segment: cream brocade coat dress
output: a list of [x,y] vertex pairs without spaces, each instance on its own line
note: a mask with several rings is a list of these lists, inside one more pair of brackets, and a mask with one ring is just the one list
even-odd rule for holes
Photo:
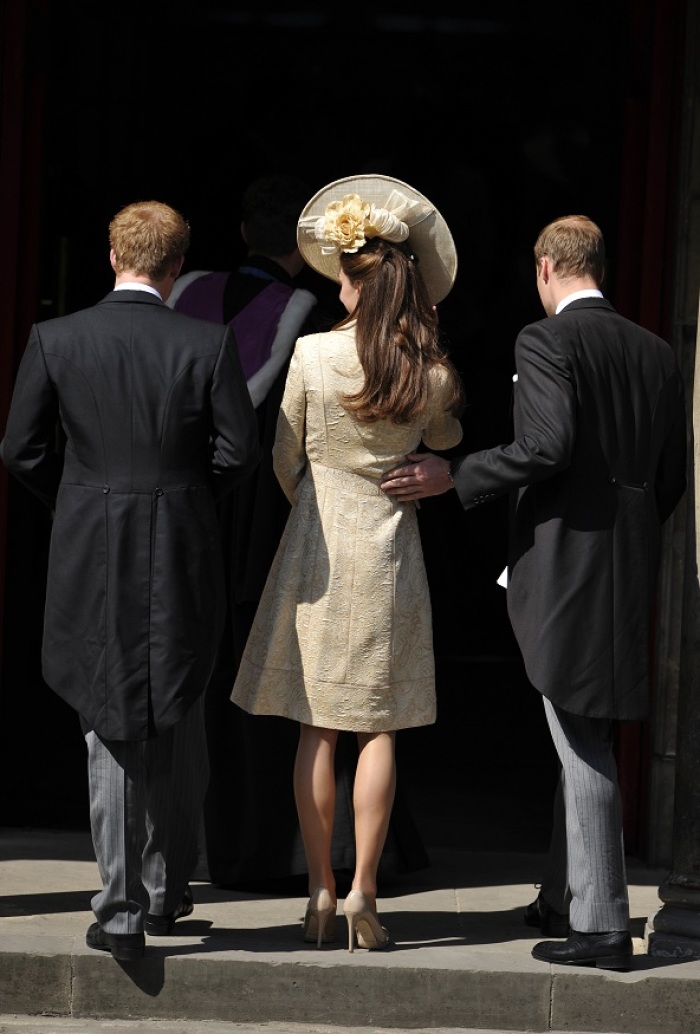
[[431,724],[437,718],[431,608],[415,503],[394,501],[378,487],[382,474],[402,461],[423,441],[429,449],[445,450],[458,444],[463,434],[459,421],[445,412],[446,373],[436,366],[428,410],[419,426],[399,425],[386,421],[363,425],[341,407],[338,396],[358,390],[363,380],[353,327],[298,338],[290,365],[273,448],[274,469],[292,509],[264,589],[233,688],[232,700],[251,714],[280,715],[313,726],[360,732],[388,731]]

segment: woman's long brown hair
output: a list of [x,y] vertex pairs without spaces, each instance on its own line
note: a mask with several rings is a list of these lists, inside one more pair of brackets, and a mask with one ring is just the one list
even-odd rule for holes
[[426,408],[429,391],[429,370],[438,365],[447,371],[451,389],[445,409],[457,415],[463,406],[463,392],[460,378],[440,340],[437,316],[429,298],[418,264],[407,243],[395,244],[373,237],[355,253],[342,253],[341,266],[352,283],[360,291],[356,309],[336,326],[342,327],[355,320],[358,355],[365,377],[364,384],[358,392],[341,396],[342,405],[363,423],[388,418],[399,424],[411,423],[419,418]]

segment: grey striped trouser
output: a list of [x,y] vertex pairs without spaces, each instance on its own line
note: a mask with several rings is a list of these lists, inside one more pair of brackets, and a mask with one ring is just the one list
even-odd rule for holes
[[629,908],[623,836],[622,810],[613,745],[613,725],[612,720],[579,716],[564,711],[543,697],[547,720],[561,764],[561,778],[555,799],[553,832],[547,866],[542,883],[542,896],[555,910],[565,913],[568,905],[571,928],[578,932],[601,932],[629,930]]
[[203,694],[181,721],[148,741],[124,741],[104,740],[93,731],[87,733],[90,816],[93,844],[103,889],[92,898],[91,905],[101,927],[112,934],[141,932],[146,913],[160,915],[172,912],[180,902],[198,860],[202,806],[208,780],[208,763],[204,725]]

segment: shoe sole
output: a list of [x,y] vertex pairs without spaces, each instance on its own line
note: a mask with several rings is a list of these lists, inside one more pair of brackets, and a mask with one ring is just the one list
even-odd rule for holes
[[112,957],[121,961],[131,961],[137,959],[143,958],[145,950],[145,946],[135,947],[131,947],[107,944],[103,943],[97,944],[86,941],[87,947],[108,953],[111,953]]
[[595,964],[597,968],[611,970],[629,971],[632,967],[632,956],[618,956],[616,957],[602,958],[596,959]]
[[560,960],[552,959],[543,954],[535,953],[534,948],[531,953],[533,958],[554,965],[559,965],[570,966],[574,965],[585,966],[594,966],[600,969],[608,970],[629,971],[632,967],[632,956],[627,955],[609,956],[600,956],[583,959]]

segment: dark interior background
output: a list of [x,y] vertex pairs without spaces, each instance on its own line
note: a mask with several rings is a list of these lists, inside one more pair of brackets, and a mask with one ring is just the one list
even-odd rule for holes
[[[638,20],[654,5],[592,0],[584,6],[489,2],[431,3],[418,15],[412,5],[280,4],[271,7],[221,2],[86,4],[34,4],[27,74],[42,77],[40,305],[35,319],[90,305],[112,287],[106,225],[122,204],[154,197],[180,208],[192,225],[192,243],[185,269],[230,269],[241,259],[239,201],[246,184],[262,173],[287,170],[308,179],[311,193],[333,178],[376,171],[405,180],[425,193],[446,217],[458,245],[459,269],[455,288],[439,308],[442,327],[467,388],[464,444],[469,451],[508,440],[514,338],[522,325],[542,315],[535,287],[532,247],[539,229],[555,216],[581,211],[600,223],[606,235],[610,262],[608,294],[615,301],[619,228],[626,200],[621,191],[626,108],[650,89]],[[439,699],[438,724],[399,736],[399,768],[428,844],[544,851],[556,768],[539,697],[525,678],[496,580],[505,563],[505,502],[464,514],[452,494],[423,503],[420,516],[433,599]],[[2,694],[0,704],[2,794],[0,824],[88,827],[85,751],[76,716],[44,686],[40,671],[41,622],[49,517],[20,486],[10,484]],[[336,286],[307,273],[308,285],[332,305]]]

